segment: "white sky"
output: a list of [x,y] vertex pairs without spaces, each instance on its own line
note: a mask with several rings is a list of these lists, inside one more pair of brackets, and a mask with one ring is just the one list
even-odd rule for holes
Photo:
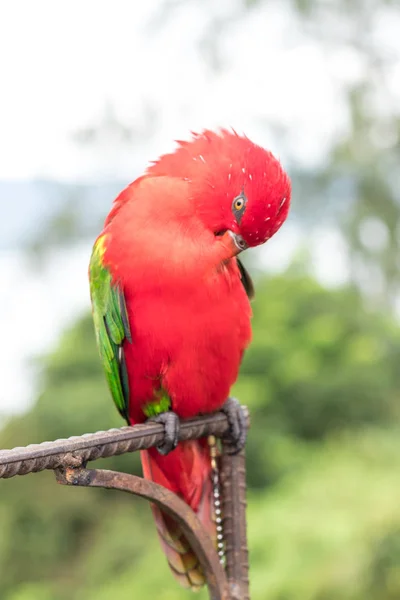
[[[171,147],[172,139],[188,136],[188,131],[221,125],[231,126],[271,149],[283,158],[284,145],[262,124],[265,120],[289,128],[292,155],[307,164],[316,164],[323,159],[335,136],[341,136],[348,126],[347,114],[342,100],[343,86],[362,77],[365,67],[363,57],[348,47],[327,55],[300,31],[282,2],[273,2],[230,30],[222,48],[229,64],[222,73],[214,74],[208,69],[196,41],[206,32],[207,16],[201,4],[187,3],[187,7],[152,35],[146,27],[149,17],[159,10],[159,0],[133,1],[70,0],[63,3],[52,0],[10,0],[0,2],[0,179],[48,177],[54,179],[99,179],[105,175],[133,179],[149,160]],[[24,366],[28,357],[51,347],[65,323],[89,304],[86,279],[88,248],[77,248],[66,256],[53,257],[48,269],[39,277],[24,267],[19,252],[0,254],[0,270],[8,288],[1,298],[0,329],[7,344],[0,345],[0,364],[5,365],[0,396],[0,411],[21,410],[32,397],[32,376]],[[74,131],[100,122],[107,103],[113,104],[121,121],[139,128],[144,106],[151,105],[158,114],[157,129],[152,139],[138,147],[109,147],[98,150],[78,148],[71,138]],[[332,249],[330,263],[316,259],[315,270],[329,283],[345,280],[346,268],[340,240],[331,231],[314,243],[325,249],[315,255],[327,257],[327,246]],[[284,264],[296,242],[296,233],[289,226],[267,246],[264,259],[271,264]],[[382,18],[380,42],[400,57],[399,20]],[[391,72],[389,97],[400,99],[400,59]],[[220,11],[237,4],[234,0],[207,3],[207,10]],[[6,202],[0,198],[5,226]],[[15,336],[16,326],[22,335]]]
[[[188,134],[188,130],[220,125],[231,125],[264,143],[271,142],[266,131],[262,131],[257,121],[266,118],[293,128],[295,138],[301,139],[301,158],[318,160],[334,134],[338,136],[346,125],[346,114],[340,109],[341,87],[337,85],[336,77],[355,79],[363,69],[362,61],[351,49],[330,58],[325,56],[299,31],[290,15],[271,4],[268,10],[261,10],[247,21],[238,23],[223,45],[230,66],[221,75],[211,75],[195,42],[204,34],[207,23],[205,12],[191,4],[171,20],[166,27],[151,35],[145,26],[150,16],[157,13],[158,0],[139,2],[117,0],[112,2],[71,0],[67,4],[50,0],[20,1],[0,3],[0,178],[23,178],[39,176],[58,178],[86,177],[96,172],[92,161],[71,142],[71,132],[99,121],[108,101],[115,106],[119,116],[128,123],[137,122],[146,101],[154,105],[160,116],[160,125],[150,150],[156,154],[171,146],[171,140]],[[218,11],[225,3],[210,4]],[[154,156],[143,156],[142,165]],[[122,168],[129,169],[126,161]]]
[[22,252],[0,252],[0,271],[2,279],[8,284],[2,287],[0,326],[3,343],[0,349],[1,378],[4,383],[0,389],[0,414],[23,411],[35,396],[37,365],[35,359],[47,354],[56,342],[60,333],[64,327],[73,322],[77,315],[88,309],[90,301],[87,280],[87,265],[90,248],[82,245],[69,249],[67,253],[60,250],[53,254],[45,271],[36,270],[28,263]]

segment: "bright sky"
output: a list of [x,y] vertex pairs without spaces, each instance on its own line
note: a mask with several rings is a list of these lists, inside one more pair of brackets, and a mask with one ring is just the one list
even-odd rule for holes
[[[289,146],[297,159],[310,165],[321,161],[335,136],[341,136],[349,124],[342,98],[343,85],[356,81],[365,72],[364,58],[349,47],[326,55],[300,31],[284,3],[275,1],[230,29],[223,45],[227,66],[220,74],[211,73],[196,42],[206,33],[208,12],[223,13],[227,7],[237,6],[235,0],[204,3],[190,3],[153,34],[146,28],[150,17],[159,14],[160,0],[132,1],[71,0],[62,3],[51,0],[14,0],[0,3],[0,179],[25,179],[43,177],[54,179],[99,179],[105,175],[133,179],[149,160],[171,147],[172,139],[188,136],[188,131],[221,125],[231,126],[271,149],[284,160],[284,146],[278,136],[264,125],[266,121],[289,128]],[[77,311],[88,307],[86,272],[88,249],[78,248],[67,256],[54,256],[47,270],[40,277],[26,268],[19,253],[0,255],[0,268],[8,283],[7,293],[1,297],[0,330],[7,343],[0,346],[0,364],[5,365],[0,396],[0,411],[20,410],[32,397],[32,377],[25,367],[27,356],[50,349],[64,325]],[[76,130],[100,123],[107,104],[114,105],[119,120],[140,130],[143,111],[148,105],[156,110],[156,133],[150,141],[143,140],[141,147],[109,147],[99,151],[77,147],[71,137]],[[330,231],[316,244],[332,251],[330,264],[316,260],[315,271],[339,282],[347,274],[339,239]],[[270,263],[283,264],[297,242],[296,233],[289,226],[266,248],[265,259]],[[383,21],[379,40],[400,55],[398,39],[399,21],[391,18]],[[400,100],[400,60],[390,76],[391,95]],[[16,322],[21,335],[15,336]]]
[[[148,103],[156,108],[160,121],[151,151],[156,154],[140,157],[143,165],[162,150],[169,148],[173,139],[187,135],[189,130],[220,125],[231,125],[263,143],[274,142],[274,149],[279,153],[279,140],[273,140],[259,124],[266,119],[291,127],[298,154],[305,160],[318,160],[334,134],[338,136],[346,125],[346,114],[340,109],[341,91],[336,79],[356,79],[363,70],[362,60],[350,49],[334,57],[326,57],[299,31],[290,15],[272,3],[249,19],[246,26],[239,22],[223,45],[228,67],[221,74],[213,75],[206,66],[195,41],[206,32],[207,15],[200,5],[188,3],[187,9],[174,16],[166,26],[151,34],[146,26],[150,17],[158,14],[159,0],[140,2],[117,0],[112,2],[71,0],[66,4],[51,0],[16,0],[0,4],[0,178],[23,178],[41,176],[56,178],[88,177],[96,171],[93,160],[78,149],[71,139],[72,132],[100,120],[107,102],[112,102],[121,120],[139,125],[143,107]],[[226,2],[208,3],[209,10],[222,11]],[[122,169],[127,170],[129,162],[125,160]]]

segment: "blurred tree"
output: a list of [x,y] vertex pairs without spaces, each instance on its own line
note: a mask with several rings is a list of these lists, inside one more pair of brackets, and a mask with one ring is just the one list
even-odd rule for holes
[[390,524],[390,528],[387,532],[383,532],[380,539],[376,541],[375,549],[371,549],[371,559],[368,584],[368,598],[379,598],[383,592],[388,600],[397,600],[400,596],[400,530],[398,522],[397,524]]
[[[391,524],[399,524],[397,465],[400,456],[398,408],[400,329],[392,320],[366,308],[359,293],[349,287],[330,294],[314,281],[290,271],[284,275],[259,279],[254,307],[254,341],[246,356],[242,371],[234,393],[251,407],[252,425],[248,446],[249,516],[253,593],[254,600],[302,600],[378,598],[366,593],[390,578],[397,560],[396,528],[391,534]],[[0,481],[0,597],[5,600],[96,600],[158,597],[163,600],[187,599],[189,593],[179,589],[170,574],[160,551],[148,507],[143,502],[116,492],[58,487],[49,472]],[[10,447],[122,425],[107,391],[96,350],[92,322],[89,314],[64,334],[58,348],[45,359],[42,391],[36,404],[27,414],[11,419],[0,435],[0,447]],[[102,467],[140,473],[138,453],[99,461]],[[379,600],[393,600],[388,583]]]
[[[287,458],[293,465],[293,449],[288,440],[319,440],[342,429],[364,427],[367,423],[384,424],[399,420],[397,394],[400,384],[398,365],[400,361],[400,334],[390,318],[371,312],[365,308],[359,292],[351,288],[327,292],[313,280],[294,274],[290,268],[286,274],[269,279],[263,278],[257,286],[257,297],[254,306],[254,320],[253,341],[245,357],[236,393],[250,404],[252,417],[257,425],[250,437],[248,449],[250,460],[249,480],[252,485],[264,485],[280,474]],[[262,447],[268,448],[263,461],[258,460],[259,452]]]

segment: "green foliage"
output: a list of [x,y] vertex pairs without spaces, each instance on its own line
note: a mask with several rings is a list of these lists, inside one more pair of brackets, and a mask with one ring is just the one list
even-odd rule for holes
[[[252,421],[248,447],[249,510],[248,514],[252,596],[256,600],[393,600],[400,596],[400,520],[398,471],[400,456],[397,401],[400,330],[391,319],[367,309],[357,291],[350,288],[328,292],[311,279],[289,271],[285,275],[257,280],[254,307],[254,341],[246,356],[235,394],[250,406]],[[46,472],[10,480],[0,480],[0,597],[5,600],[127,600],[131,598],[177,600],[191,597],[191,593],[179,588],[171,576],[160,549],[148,506],[142,501],[117,492],[57,487],[52,474]],[[97,353],[92,320],[89,314],[66,332],[55,352],[46,358],[41,397],[27,415],[12,419],[0,434],[0,447],[10,447],[122,425],[108,392]],[[140,473],[138,453],[99,461],[102,467]],[[206,591],[196,597],[206,599]]]
[[[319,440],[331,433],[346,428],[357,429],[371,423],[384,425],[396,420],[398,415],[397,390],[400,386],[400,374],[398,368],[400,357],[400,333],[388,317],[371,313],[365,308],[358,292],[352,288],[328,292],[311,279],[287,274],[259,282],[254,307],[254,332],[252,345],[246,354],[239,381],[236,387],[236,395],[248,402],[257,427],[250,438],[248,452],[252,458],[249,480],[252,485],[265,485],[279,477],[286,456],[292,454],[292,441]],[[256,460],[260,447],[266,447],[268,457],[263,464]]]
[[320,444],[301,470],[286,477],[266,496],[251,495],[251,518],[249,524],[249,536],[252,541],[253,597],[271,600],[360,600],[364,599],[385,600],[400,597],[400,584],[398,573],[400,562],[398,535],[400,516],[398,497],[400,486],[398,476],[400,443],[398,433],[366,428],[362,431],[343,433]]

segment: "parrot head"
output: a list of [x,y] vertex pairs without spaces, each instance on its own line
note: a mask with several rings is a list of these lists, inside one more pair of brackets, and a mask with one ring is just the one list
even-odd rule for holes
[[194,134],[191,141],[179,141],[175,152],[161,156],[147,171],[154,175],[167,175],[182,178],[190,184],[190,195],[197,215],[208,230],[216,237],[230,237],[232,241],[233,253],[237,254],[249,247],[253,247],[264,243],[278,230],[287,217],[291,198],[291,186],[289,178],[276,158],[268,151],[250,141],[247,137],[238,135],[233,131],[223,130],[216,132],[206,130],[200,134]]

